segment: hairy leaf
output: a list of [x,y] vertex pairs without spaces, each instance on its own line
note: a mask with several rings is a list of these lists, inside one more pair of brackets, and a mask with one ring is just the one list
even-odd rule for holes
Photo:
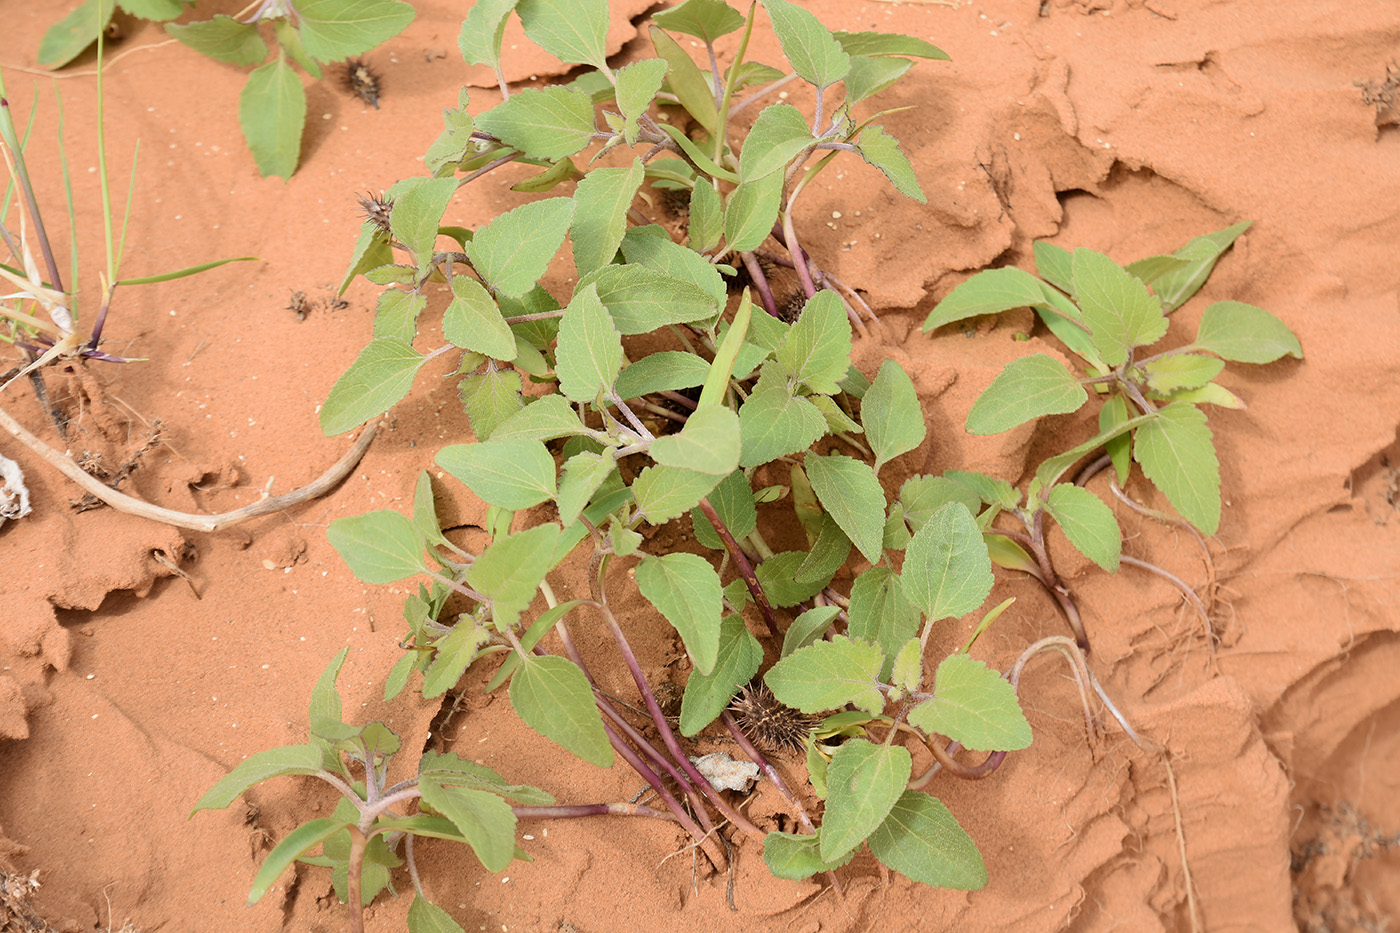
[[990,561],[978,527],[968,510],[960,503],[951,503],[940,508],[912,539],[906,549],[901,578],[905,595],[931,620],[964,615],[980,606],[990,593],[993,583]]
[[[529,292],[543,275],[561,245],[573,219],[575,203],[571,198],[551,198],[521,206],[498,216],[477,230],[466,251],[472,265],[494,292],[517,298]],[[519,92],[509,100],[514,100],[528,92]],[[456,179],[442,179],[454,183]]]
[[1231,361],[1260,364],[1272,362],[1286,355],[1301,359],[1303,355],[1298,339],[1277,317],[1255,306],[1236,301],[1215,302],[1205,309],[1198,330],[1195,346]]
[[1157,416],[1138,427],[1134,437],[1134,458],[1142,465],[1144,474],[1164,493],[1173,506],[1182,516],[1207,535],[1214,535],[1218,530],[1221,510],[1219,466],[1206,416],[1195,406],[1185,402],[1173,402],[1158,411]]
[[566,658],[548,656],[528,658],[510,681],[509,695],[512,706],[523,721],[538,732],[584,760],[603,768],[611,767],[614,759],[613,751],[594,702],[591,688],[582,670]]
[[878,676],[885,657],[878,646],[839,634],[830,641],[820,641],[798,650],[777,662],[763,678],[780,702],[806,713],[814,713],[841,707],[849,703],[876,715],[884,708],[884,695],[878,688]]
[[975,402],[966,419],[966,431],[975,435],[997,434],[1045,415],[1069,413],[1078,410],[1088,399],[1088,394],[1077,378],[1055,359],[1042,352],[1010,362]]
[[426,359],[400,337],[374,337],[333,386],[319,415],[321,430],[328,436],[344,433],[385,412],[407,394],[419,369]]
[[987,885],[988,873],[975,844],[942,802],[920,791],[906,790],[895,804],[887,818],[868,838],[871,851],[881,863],[915,881],[937,888],[960,890],[979,890]]
[[1018,704],[1014,688],[996,671],[963,653],[950,655],[940,663],[935,674],[934,698],[924,702],[909,712],[908,721],[925,732],[945,735],[973,751],[1017,750],[1029,747],[1032,740],[1031,730]]
[[885,820],[904,791],[912,769],[912,759],[908,750],[899,745],[877,745],[861,738],[852,738],[843,743],[833,756],[827,770],[828,798],[822,824],[820,848],[823,861],[832,861],[848,853],[861,844]]

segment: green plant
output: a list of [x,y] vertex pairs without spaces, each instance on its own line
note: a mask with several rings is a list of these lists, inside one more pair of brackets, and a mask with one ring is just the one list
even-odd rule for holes
[[[349,649],[341,649],[312,690],[308,743],[267,750],[248,757],[201,798],[189,815],[208,809],[224,809],[252,786],[279,776],[314,776],[335,788],[341,796],[333,816],[306,821],[288,834],[269,852],[253,882],[249,902],[255,904],[294,861],[330,868],[335,889],[350,905],[351,933],[364,931],[363,908],[391,884],[390,870],[404,863],[393,850],[401,845],[411,866],[414,837],[447,839],[468,845],[487,868],[499,872],[515,857],[529,858],[515,846],[515,829],[518,818],[564,818],[601,814],[650,815],[648,807],[625,803],[559,807],[548,793],[528,785],[512,785],[491,769],[449,754],[426,752],[419,760],[416,776],[390,784],[387,777],[394,756],[400,751],[400,738],[381,721],[355,727],[342,722],[342,702],[335,683]],[[451,918],[425,896],[415,867],[410,872],[417,896],[407,912],[410,931],[461,931]],[[405,806],[416,802],[418,813],[404,815]],[[319,844],[321,855],[305,855]]]
[[[1095,437],[1039,465],[1024,494],[1005,481],[977,474],[947,475],[970,489],[995,561],[1035,575],[1059,600],[1083,648],[1089,645],[1071,595],[1058,580],[1045,545],[1046,517],[1059,524],[1071,546],[1111,573],[1124,561],[1160,573],[1182,589],[1210,625],[1209,615],[1189,587],[1158,567],[1121,555],[1121,534],[1112,509],[1083,486],[1093,474],[1111,465],[1115,473],[1114,494],[1132,509],[1171,521],[1127,498],[1118,487],[1126,484],[1133,460],[1193,529],[1214,536],[1219,526],[1221,506],[1219,464],[1202,403],[1241,409],[1245,403],[1215,380],[1227,361],[1261,364],[1303,354],[1297,338],[1274,314],[1238,301],[1216,301],[1204,310],[1193,342],[1166,351],[1143,353],[1167,334],[1168,316],[1200,290],[1219,258],[1251,224],[1245,222],[1196,238],[1172,254],[1149,257],[1122,267],[1101,253],[1081,248],[1072,252],[1042,241],[1034,245],[1039,278],[1012,266],[980,272],[952,290],[927,316],[924,331],[973,317],[1031,306],[1050,331],[1084,362],[1084,377],[1042,352],[1010,362],[976,401],[966,420],[966,430],[979,435],[1001,433],[1040,417],[1077,412],[1089,401],[1088,387],[1103,398]],[[1082,458],[1101,449],[1107,451],[1067,483],[1062,479]],[[1002,511],[1020,520],[1025,532],[994,527],[992,523]],[[1209,549],[1197,534],[1209,567]]]
[[[115,229],[106,159],[103,85],[100,71],[102,44],[99,36],[97,164],[101,188],[105,264],[95,273],[100,282],[99,301],[88,336],[79,333],[78,273],[94,274],[80,264],[72,189],[63,141],[62,100],[55,91],[59,114],[58,144],[67,197],[67,211],[71,235],[69,289],[65,289],[56,254],[30,176],[24,150],[38,109],[33,106],[23,138],[16,127],[2,77],[0,81],[0,152],[8,168],[9,182],[0,205],[0,238],[12,264],[0,263],[0,275],[15,291],[0,297],[0,316],[8,325],[0,340],[20,349],[24,360],[0,378],[0,391],[22,375],[31,377],[41,402],[48,406],[41,378],[41,368],[56,361],[89,359],[119,363],[130,361],[100,350],[104,326],[118,287],[158,283],[185,277],[231,262],[253,261],[253,257],[219,260],[168,273],[123,279],[119,276],[132,200],[137,160],[134,154],[126,207],[119,237]],[[7,225],[10,208],[18,191],[18,235]],[[0,410],[7,427],[14,420]],[[64,423],[55,416],[55,424],[64,431]]]
[[[978,850],[947,809],[921,789],[940,771],[981,778],[1032,739],[1013,684],[1025,660],[1044,649],[1067,650],[1087,696],[1093,682],[1074,648],[1052,641],[1031,646],[1008,679],[968,655],[978,634],[1007,607],[993,609],[960,651],[926,662],[936,624],[978,609],[992,589],[991,562],[961,486],[915,476],[890,503],[878,475],[887,462],[920,446],[927,433],[911,377],[890,361],[872,379],[851,366],[852,329],[874,315],[799,246],[797,200],[807,184],[842,151],[862,157],[907,195],[923,200],[910,164],[883,126],[851,116],[851,107],[900,78],[914,59],[947,57],[916,37],[830,31],[789,0],[763,0],[793,74],[744,60],[757,4],[744,16],[718,0],[691,0],[658,15],[650,36],[659,56],[612,71],[604,58],[606,2],[479,2],[464,21],[460,45],[467,60],[499,67],[501,31],[514,8],[534,42],[564,60],[594,66],[573,84],[512,92],[502,79],[503,103],[472,118],[465,90],[426,158],[432,177],[409,179],[372,198],[344,287],[358,274],[382,286],[372,340],[331,391],[320,417],[327,434],[344,432],[398,404],[428,360],[456,353],[462,400],[476,440],[442,448],[436,462],[488,504],[489,546],[470,554],[442,534],[428,474],[420,475],[411,517],[386,510],[332,522],[328,538],[359,579],[377,584],[428,576],[405,605],[407,653],[387,676],[386,699],[397,695],[419,670],[425,697],[443,696],[482,657],[504,656],[487,689],[508,685],[512,708],[537,732],[599,767],[623,757],[717,866],[728,860],[712,835],[719,817],[764,842],[764,858],[776,874],[794,879],[841,866],[865,843],[886,864],[926,884],[975,889],[987,880]],[[756,603],[772,653],[781,658],[764,677],[776,698],[806,714],[855,707],[823,720],[806,741],[812,782],[826,802],[820,830],[726,707],[760,669],[765,651],[740,614]],[[618,561],[636,561],[632,576],[643,598],[675,629],[692,663],[675,734],[618,621],[609,591]],[[718,720],[788,800],[805,833],[763,833],[719,792],[680,744]],[[456,188],[515,160],[544,169],[516,189],[537,192],[582,175],[573,196],[529,202],[472,231],[442,222]],[[568,615],[586,609],[601,618],[644,703],[655,739],[633,726],[595,684],[569,628]],[[684,245],[644,216],[634,202],[645,181],[688,193],[689,221]],[[733,116],[796,75],[817,91],[811,120],[789,103],[765,107],[740,139]],[[426,354],[413,348],[430,281],[448,281],[442,345]],[[783,320],[759,261],[789,263],[803,284],[799,312]],[[590,595],[559,603],[546,578],[564,560],[587,561]],[[568,236],[577,282],[564,306],[539,283]],[[806,545],[775,553],[765,536],[783,499],[796,510]],[[637,143],[647,151],[627,164],[581,170],[568,157],[597,144],[601,155]],[[671,524],[689,517],[704,554],[673,552]],[[728,299],[736,254],[760,300]],[[712,66],[706,75],[669,33],[702,39]],[[734,62],[719,68],[713,40],[744,29]],[[916,777],[908,740],[936,761]],[[831,585],[845,567],[860,570],[847,594]],[[861,457],[815,449],[830,434]],[[955,760],[960,747],[990,752],[977,766]],[[682,109],[663,122],[649,115],[651,104]],[[823,95],[840,85],[846,98],[828,112]],[[522,375],[547,389],[527,400]],[[763,85],[744,100],[735,93],[753,80]],[[548,608],[531,619],[537,592]]]
[[[255,66],[240,97],[239,116],[244,136],[262,174],[289,178],[297,168],[306,114],[306,93],[291,63],[298,63],[313,79],[322,78],[322,66],[352,59],[400,33],[414,18],[413,6],[400,0],[260,0],[233,16],[220,14],[207,21],[166,25],[166,31],[180,42],[216,60],[240,66]],[[108,24],[114,12],[113,0],[88,0],[45,34],[38,56],[39,63],[56,69],[70,62],[91,45]],[[130,15],[161,22],[176,18],[192,0],[120,0],[118,5]],[[269,25],[277,50],[276,60],[268,61],[269,47],[259,27]],[[352,83],[357,72],[353,68],[348,76]]]

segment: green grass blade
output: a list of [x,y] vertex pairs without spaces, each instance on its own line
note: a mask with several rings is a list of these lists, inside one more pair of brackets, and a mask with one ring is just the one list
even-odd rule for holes
[[211,261],[182,269],[177,271],[130,279],[121,280],[115,283],[119,286],[153,284],[178,279],[199,273],[229,263],[245,261],[263,261],[258,257],[248,256]]

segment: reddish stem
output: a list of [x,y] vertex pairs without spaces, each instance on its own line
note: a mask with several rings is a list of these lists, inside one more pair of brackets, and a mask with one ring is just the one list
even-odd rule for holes
[[775,613],[765,594],[752,565],[727,527],[720,518],[707,496],[700,500],[699,508],[713,526],[745,582],[752,597],[761,610],[770,635],[773,639],[781,641],[782,635],[777,622]]

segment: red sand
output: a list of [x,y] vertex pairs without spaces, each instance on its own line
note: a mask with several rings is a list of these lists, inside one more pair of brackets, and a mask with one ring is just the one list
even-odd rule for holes
[[[1400,135],[1394,110],[1365,102],[1359,83],[1382,81],[1400,40],[1400,7],[1381,0],[1280,5],[1262,0],[1082,0],[898,4],[825,1],[806,3],[831,28],[898,30],[934,40],[954,62],[919,64],[879,107],[917,106],[884,121],[910,154],[930,199],[925,208],[895,194],[872,170],[849,165],[806,196],[805,246],[881,311],[886,333],[856,347],[867,371],[887,355],[907,366],[928,406],[929,441],[890,467],[889,480],[952,468],[984,469],[1018,481],[1029,460],[1083,427],[1061,419],[1000,438],[970,439],[959,428],[971,402],[1018,346],[1010,323],[929,337],[917,329],[929,306],[964,276],[1001,258],[1029,267],[1032,239],[1095,247],[1125,262],[1243,219],[1256,220],[1197,298],[1174,316],[1169,339],[1186,339],[1210,299],[1244,300],[1272,310],[1300,335],[1307,360],[1229,369],[1224,380],[1250,407],[1212,413],[1227,502],[1215,552],[1214,622],[1225,644],[1213,658],[1197,620],[1167,584],[1127,566],[1115,577],[1081,566],[1072,575],[1095,647],[1093,668],[1143,734],[1168,747],[1179,798],[1179,831],[1163,758],[1138,751],[1116,731],[1090,747],[1062,664],[1037,660],[1023,684],[1036,742],[985,782],[934,786],[985,853],[992,882],[971,895],[916,886],[862,856],[841,872],[847,895],[769,877],[755,845],[739,846],[735,914],[724,906],[724,877],[699,877],[667,824],[581,820],[522,826],[533,861],[491,876],[467,852],[445,845],[419,848],[429,893],[468,930],[672,931],[1043,930],[1368,930],[1400,914],[1400,855],[1377,842],[1400,829],[1400,617],[1396,610],[1400,523],[1395,500],[1400,400]],[[334,803],[319,784],[281,778],[230,808],[185,819],[196,798],[248,753],[303,740],[309,687],[334,652],[351,646],[341,685],[349,714],[388,718],[411,749],[438,742],[573,803],[629,798],[639,784],[622,766],[606,773],[568,758],[524,727],[473,670],[444,735],[429,736],[438,702],[380,703],[383,678],[398,655],[400,588],[358,584],[325,541],[327,522],[374,508],[407,508],[415,477],[442,444],[468,435],[452,382],[424,376],[349,480],[331,496],[220,534],[187,533],[109,510],[72,512],[73,485],[8,438],[0,447],[26,470],[36,512],[0,532],[8,571],[0,585],[0,862],[42,873],[34,908],[58,928],[225,931],[340,930],[345,922],[325,871],[303,867],[252,910],[243,905],[269,841]],[[160,418],[164,438],[123,489],[170,507],[219,512],[304,484],[338,457],[349,441],[320,436],[316,405],[369,337],[374,291],[361,281],[338,310],[323,303],[343,273],[358,224],[353,195],[415,174],[460,86],[474,76],[455,50],[462,4],[421,2],[417,22],[371,57],[386,77],[382,110],[367,109],[328,82],[312,85],[303,166],[291,182],[258,178],[235,119],[243,73],[172,44],[126,56],[108,71],[107,141],[116,177],[142,147],[124,272],[139,276],[230,255],[262,256],[187,280],[118,292],[108,348],[149,362],[48,377],[49,392],[76,418],[74,445],[119,463]],[[28,74],[41,33],[74,3],[17,5],[6,13],[5,76],[20,120],[40,90],[31,166],[64,243],[52,82]],[[80,74],[60,82],[84,257],[102,255],[94,150],[95,82]],[[983,648],[1003,666],[1034,638],[1066,629],[1054,606],[1031,582],[1003,574],[992,598],[1019,597]],[[1127,550],[1202,585],[1206,575],[1191,538],[1121,510]],[[473,227],[524,199],[495,184],[464,189],[450,215]],[[62,450],[28,385],[14,385],[3,406]],[[455,525],[480,521],[482,506],[456,483],[438,489]],[[370,909],[370,930],[400,930],[409,898],[383,898]],[[616,43],[635,37],[636,4],[614,4]],[[657,664],[672,643],[652,630],[633,643]],[[748,812],[760,825],[784,808],[762,792]],[[156,28],[132,25],[124,49],[160,41]],[[296,289],[316,303],[303,321],[287,305]],[[517,78],[550,73],[543,59],[520,61]],[[1138,478],[1128,491],[1160,506],[1160,497]],[[766,35],[754,43],[760,60],[780,60]],[[151,557],[180,559],[189,584]],[[1188,903],[1183,853],[1195,886],[1196,921]],[[490,87],[473,90],[475,110],[495,100]]]

